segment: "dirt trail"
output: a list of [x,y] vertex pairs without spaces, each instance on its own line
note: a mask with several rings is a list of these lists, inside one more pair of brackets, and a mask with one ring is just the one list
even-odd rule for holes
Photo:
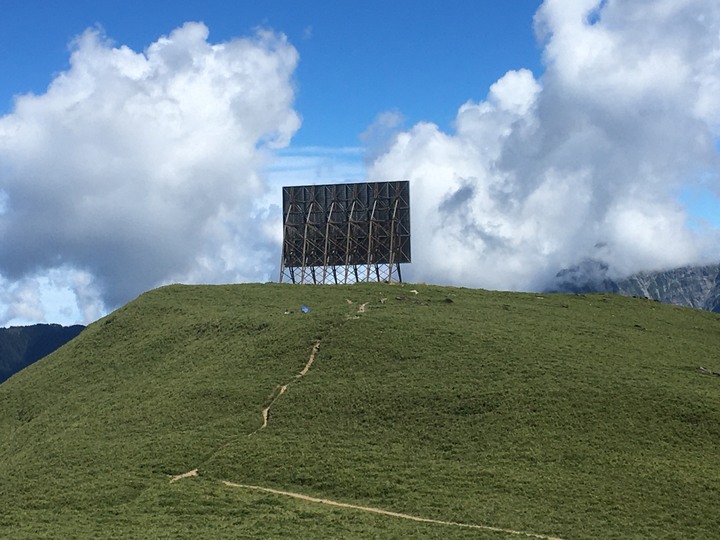
[[260,491],[294,498],[305,501],[332,506],[362,511],[372,513],[419,522],[450,526],[474,529],[478,529],[546,540],[563,540],[558,537],[503,528],[486,525],[471,524],[439,520],[410,515],[371,507],[360,506],[327,499],[322,499],[296,493],[258,486],[240,484],[227,481],[223,481],[223,484],[230,487]]
[[[260,430],[267,428],[271,408],[274,404],[288,389],[290,385],[306,375],[309,371],[313,363],[320,346],[320,340],[318,340],[312,348],[308,361],[304,367],[292,380],[281,386],[275,388],[269,398],[270,402],[262,411],[262,425],[247,436],[255,435]],[[170,477],[170,483],[178,481],[182,479],[199,475],[197,468],[189,472]],[[231,443],[227,443],[221,447],[221,449],[225,447]]]
[[[491,526],[447,521],[421,517],[382,509],[351,504],[332,500],[313,497],[298,493],[279,490],[265,487],[242,484],[226,481],[221,482],[229,487],[260,491],[293,498],[314,503],[355,510],[419,522],[432,524],[483,530],[545,540],[563,540],[558,537]],[[269,405],[262,411],[263,425],[248,435],[253,435],[268,426],[269,413],[272,406],[287,390],[290,385],[305,376],[311,368],[322,341],[318,340],[313,347],[306,365],[292,380],[281,386],[276,387],[271,395]],[[185,478],[198,476],[198,467],[188,472],[171,477],[170,484]],[[368,302],[358,305],[357,313],[365,313]],[[348,298],[347,303],[353,304]],[[415,290],[409,292],[417,294]]]
[[169,483],[173,483],[177,481],[185,478],[198,476],[198,470],[197,468],[187,472],[179,475],[173,476],[171,478]]
[[279,387],[275,390],[271,396],[271,400],[269,404],[262,412],[263,424],[259,429],[266,428],[268,423],[269,413],[271,407],[279,397],[283,395],[287,391],[288,384]]
[[294,379],[281,386],[277,387],[270,396],[270,402],[266,408],[262,412],[263,423],[258,429],[249,434],[249,436],[253,435],[262,429],[267,428],[270,410],[274,404],[287,390],[290,385],[306,375],[309,372],[321,343],[319,339],[312,348],[308,361],[302,370],[294,376]]
[[320,340],[318,340],[314,346],[312,350],[308,361],[303,369],[296,376],[296,378],[300,378],[306,375],[312,365],[313,362],[320,345]]

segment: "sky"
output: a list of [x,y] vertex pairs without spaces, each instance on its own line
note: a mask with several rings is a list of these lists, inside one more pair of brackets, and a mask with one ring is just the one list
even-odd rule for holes
[[367,181],[410,180],[414,261],[402,272],[407,280],[506,290],[543,290],[560,270],[590,259],[604,262],[610,275],[720,261],[720,5],[714,0],[457,0],[299,2],[288,0],[151,2],[2,0],[0,31],[0,229],[0,326],[48,322],[87,324],[154,287],[169,283],[227,283],[276,281],[282,237],[280,203],[282,185]]

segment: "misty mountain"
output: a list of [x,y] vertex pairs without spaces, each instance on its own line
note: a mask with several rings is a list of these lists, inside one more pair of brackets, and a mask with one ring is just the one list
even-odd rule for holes
[[560,271],[556,276],[552,285],[547,288],[546,292],[585,293],[608,293],[649,298],[665,303],[695,308],[720,313],[720,264],[701,266],[688,266],[664,271],[642,272],[620,279],[608,278],[608,266],[600,261],[588,260],[574,267]]
[[81,325],[75,325],[67,327],[56,324],[35,324],[37,325],[0,328],[0,383],[1,383],[20,370],[54,351],[78,335],[85,327]]

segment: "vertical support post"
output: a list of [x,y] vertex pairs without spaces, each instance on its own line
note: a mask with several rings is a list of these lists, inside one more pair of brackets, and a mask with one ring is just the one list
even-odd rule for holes
[[334,200],[330,206],[326,222],[325,238],[323,258],[323,265],[322,284],[326,284],[326,280],[328,261],[329,229],[330,231],[330,221],[335,203]]
[[304,230],[303,241],[303,247],[301,265],[301,284],[305,284],[305,273],[306,251],[308,239],[308,231],[310,215],[312,211],[313,204],[311,203],[307,213]]
[[375,212],[377,204],[377,198],[373,204],[369,222],[368,239],[368,244],[367,263],[366,274],[365,278],[368,283],[370,281],[371,263],[372,257],[373,235],[374,230],[373,227]]
[[347,284],[348,275],[350,260],[351,229],[352,225],[353,215],[356,203],[356,201],[353,201],[348,219],[347,236],[345,256],[345,261],[344,284]]
[[396,232],[396,219],[398,203],[398,199],[396,199],[393,210],[392,219],[390,225],[390,234],[389,257],[389,268],[388,283],[392,282],[393,265],[394,257],[394,243]]
[[285,268],[284,264],[285,260],[285,251],[287,236],[287,226],[289,219],[290,214],[290,210],[292,206],[291,202],[288,206],[287,212],[284,220],[283,237],[283,244],[281,256],[279,283],[283,283],[283,277]]

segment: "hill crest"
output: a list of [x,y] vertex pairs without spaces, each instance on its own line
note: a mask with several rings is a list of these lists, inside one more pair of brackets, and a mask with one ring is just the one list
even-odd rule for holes
[[[0,386],[0,503],[5,508],[0,531],[7,538],[57,536],[125,538],[130,537],[396,537],[511,538],[510,530],[564,538],[711,538],[717,530],[720,476],[713,460],[720,437],[720,386],[717,378],[699,372],[699,365],[713,369],[720,340],[720,317],[716,314],[611,295],[535,295],[415,285],[292,286],[294,285],[170,286],[150,292],[88,327],[78,338]],[[446,522],[486,525],[502,530],[469,530],[322,505],[256,490],[232,488],[224,482],[264,488]],[[169,480],[195,470],[180,481]]]

